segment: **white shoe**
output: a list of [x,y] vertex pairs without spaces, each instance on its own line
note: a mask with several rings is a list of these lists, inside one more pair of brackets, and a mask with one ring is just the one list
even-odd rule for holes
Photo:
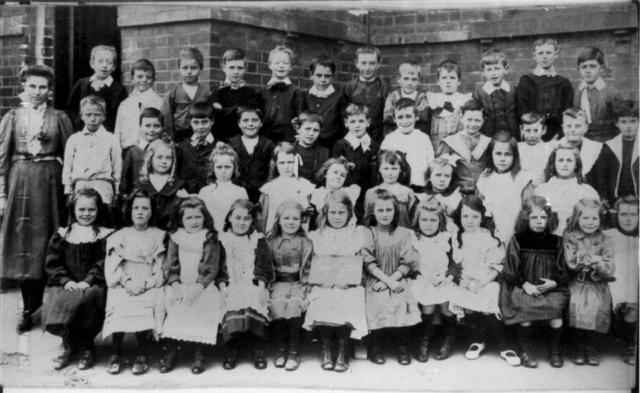
[[472,343],[469,347],[465,354],[465,357],[469,360],[474,360],[479,358],[481,353],[485,348],[485,344],[483,343]]
[[500,352],[500,356],[511,366],[520,366],[521,364],[521,360],[517,354],[512,350],[506,350]]

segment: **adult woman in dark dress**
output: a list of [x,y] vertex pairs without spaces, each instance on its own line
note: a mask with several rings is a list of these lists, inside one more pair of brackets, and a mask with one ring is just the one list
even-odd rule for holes
[[73,131],[71,122],[65,113],[54,109],[47,103],[53,80],[53,71],[45,65],[32,65],[24,68],[20,74],[24,90],[19,97],[23,100],[20,106],[9,111],[0,121],[0,213],[3,217],[0,238],[0,277],[6,280],[17,281],[21,289],[23,305],[22,317],[17,326],[18,334],[30,330],[32,325],[31,315],[41,306],[45,279],[44,264],[48,242],[52,235],[63,223],[64,199],[61,173],[63,153],[67,138]]

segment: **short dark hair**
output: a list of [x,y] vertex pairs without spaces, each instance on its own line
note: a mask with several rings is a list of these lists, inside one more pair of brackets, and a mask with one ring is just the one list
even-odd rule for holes
[[438,80],[440,76],[440,74],[443,70],[449,72],[454,72],[458,75],[458,79],[461,79],[461,69],[457,62],[455,60],[451,59],[445,59],[445,60],[439,63],[437,67],[436,80]]
[[199,101],[194,103],[189,110],[188,117],[189,121],[194,118],[206,118],[214,120],[214,111],[212,106],[205,102]]
[[230,61],[240,60],[245,61],[246,57],[245,53],[242,49],[238,48],[230,48],[225,51],[222,57],[222,61],[223,65]]
[[237,118],[239,120],[242,114],[245,113],[255,113],[261,120],[262,122],[264,116],[262,110],[257,107],[251,106],[238,106],[236,110]]
[[131,66],[131,76],[133,77],[136,70],[137,72],[137,70],[151,73],[151,77],[155,82],[155,69],[153,63],[147,59],[143,58],[135,61]]
[[204,62],[204,58],[200,50],[194,47],[191,47],[183,49],[179,52],[178,61],[178,66],[180,66],[182,60],[195,60],[199,66],[200,69],[203,69]]
[[589,46],[582,48],[578,55],[577,64],[579,67],[581,63],[591,60],[596,60],[601,66],[605,65],[604,53],[598,48],[593,46]]
[[413,108],[414,113],[417,117],[418,111],[415,101],[409,98],[399,98],[395,103],[393,107],[394,113],[394,118],[395,116],[395,112],[406,108]]
[[344,118],[346,119],[351,116],[362,115],[363,115],[368,119],[370,119],[370,115],[369,108],[365,105],[361,104],[351,103],[346,108],[344,114]]
[[639,117],[638,106],[637,102],[633,100],[624,100],[620,102],[617,108],[614,108],[614,118],[617,123],[620,117],[630,117],[637,118]]
[[310,69],[311,74],[313,74],[318,66],[321,66],[329,68],[331,70],[332,74],[335,74],[336,67],[335,62],[326,55],[321,55],[311,60],[309,67],[309,71]]
[[545,126],[545,118],[538,113],[533,111],[531,112],[527,112],[522,115],[520,121],[521,119],[521,127],[524,125],[528,125],[538,123],[536,122],[541,122],[542,126]]
[[485,119],[486,115],[486,114],[482,104],[477,101],[473,99],[472,99],[470,100],[469,100],[464,104],[460,107],[461,114],[463,114],[467,112],[468,111],[480,111]]
[[152,107],[147,107],[142,110],[139,117],[139,125],[141,125],[143,117],[144,118],[155,118],[159,120],[162,126],[163,124],[164,127],[164,123],[165,119],[164,116],[160,110],[156,108]]
[[364,54],[375,54],[378,61],[379,63],[381,59],[381,52],[379,48],[372,46],[365,46],[357,48],[355,55],[355,59],[357,62],[359,55]]

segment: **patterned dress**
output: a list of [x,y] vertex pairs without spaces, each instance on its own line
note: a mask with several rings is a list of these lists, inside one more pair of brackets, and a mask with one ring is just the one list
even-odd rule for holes
[[[162,288],[164,277],[162,270],[162,264],[165,257],[165,247],[164,242],[166,233],[158,228],[150,227],[144,230],[137,230],[133,227],[126,227],[114,233],[107,241],[107,254],[105,262],[105,277],[108,288],[107,293],[106,315],[102,333],[105,338],[116,332],[139,332],[153,329],[155,336],[162,331],[162,324],[165,316],[163,300],[164,292]],[[139,295],[132,295],[128,293],[124,286],[131,282],[146,289]]]
[[[222,324],[223,339],[226,342],[233,338],[233,334],[240,332],[250,332],[261,337],[265,336],[269,318],[268,302],[269,296],[267,287],[274,279],[273,260],[269,248],[261,233],[255,232],[249,235],[238,236],[229,231],[220,234],[220,240],[226,252],[229,285],[224,294],[224,306],[225,314]],[[265,284],[261,289],[258,285],[259,280]]]
[[[168,278],[165,288],[166,319],[163,326],[163,337],[215,345],[217,341],[218,327],[222,320],[223,314],[223,297],[217,286],[228,279],[225,263],[225,253],[216,235],[206,230],[202,230],[195,233],[189,233],[180,227],[176,232],[170,235],[164,269]],[[173,301],[175,295],[173,285],[177,282],[182,296],[182,301],[178,302]],[[201,286],[205,288],[196,297],[195,293]]]
[[[564,252],[567,265],[571,275],[571,280],[569,284],[570,297],[569,308],[569,323],[571,327],[603,333],[607,333],[611,322],[612,298],[608,283],[614,278],[614,255],[613,242],[599,230],[592,234],[586,234],[580,231],[575,231],[567,233],[564,238]],[[601,269],[590,264],[595,261],[602,261]]]
[[[60,334],[74,329],[85,331],[88,337],[95,337],[101,329],[104,318],[105,296],[104,264],[106,237],[111,233],[111,229],[99,228],[97,234],[92,227],[82,227],[74,223],[70,232],[65,228],[60,228],[52,237],[49,243],[45,267],[48,279],[42,310],[42,327],[53,334]],[[83,291],[69,291],[63,288],[68,281],[78,282],[83,281],[91,285]]]
[[374,227],[364,233],[365,240],[363,251],[365,267],[370,264],[375,264],[386,276],[391,276],[394,272],[399,271],[404,275],[400,282],[404,289],[401,293],[394,293],[388,288],[378,292],[373,290],[373,285],[379,280],[369,273],[365,273],[366,281],[366,308],[367,322],[370,330],[392,327],[401,327],[417,325],[421,320],[417,302],[410,289],[407,276],[416,271],[419,256],[413,245],[417,242],[411,230],[399,226],[391,232],[383,231]]
[[268,244],[273,256],[275,271],[275,280],[271,287],[270,303],[269,307],[271,319],[288,319],[301,317],[308,305],[306,297],[306,286],[313,248],[311,240],[303,236],[296,236],[289,238],[279,236],[268,239]]
[[[347,288],[331,288],[313,285],[307,297],[309,304],[303,326],[306,330],[312,330],[314,326],[322,325],[335,326],[341,326],[346,325],[352,328],[351,333],[351,338],[360,339],[368,333],[367,322],[365,314],[365,294],[363,286],[351,286]],[[312,240],[314,255],[323,256],[349,256],[360,255],[364,242],[363,227],[355,227],[348,225],[339,229],[328,227],[310,233],[308,237]]]
[[[562,241],[560,237],[547,232],[539,233],[527,231],[521,234],[514,235],[508,244],[502,274],[500,297],[500,307],[504,322],[509,325],[528,321],[558,319],[562,318],[564,310],[569,300],[567,268],[563,256]],[[527,295],[521,286],[526,282],[536,285],[544,284],[541,278],[553,280],[557,283],[557,287],[544,293],[540,296]]]

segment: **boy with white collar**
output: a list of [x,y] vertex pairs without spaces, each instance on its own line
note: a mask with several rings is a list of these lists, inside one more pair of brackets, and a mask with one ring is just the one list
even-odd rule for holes
[[66,142],[62,175],[65,196],[71,197],[76,190],[83,188],[93,188],[99,193],[105,205],[110,206],[116,201],[120,188],[122,161],[122,154],[118,140],[113,134],[108,132],[103,126],[105,119],[105,102],[102,98],[95,96],[87,96],[80,101],[80,112],[81,118],[85,125],[81,131],[73,134]]
[[533,46],[533,56],[537,66],[530,72],[526,73],[521,77],[516,90],[516,106],[518,119],[527,112],[535,112],[544,116],[547,132],[544,137],[545,141],[562,136],[562,113],[572,105],[574,94],[571,82],[566,78],[559,75],[553,65],[559,54],[558,45],[555,39],[546,38],[536,40]]
[[291,82],[289,75],[293,68],[294,52],[286,46],[278,45],[269,54],[268,65],[272,73],[272,77],[262,89],[262,97],[264,104],[264,117],[262,133],[275,144],[284,141],[294,143],[296,132],[291,122],[304,110],[304,92]]
[[594,187],[598,192],[603,200],[611,206],[617,198],[627,195],[638,197],[639,193],[640,170],[638,137],[639,119],[637,102],[630,100],[625,100],[621,102],[615,117],[615,125],[621,133],[605,143],[599,158],[596,162],[589,180],[593,180]]
[[409,62],[401,64],[398,68],[399,75],[398,78],[399,89],[392,91],[387,97],[384,108],[384,133],[386,135],[397,128],[394,118],[394,108],[397,101],[402,98],[410,98],[415,102],[418,112],[415,127],[428,135],[429,134],[428,121],[429,112],[428,111],[429,105],[426,93],[420,89],[420,75],[421,67],[414,63]]
[[396,103],[394,109],[394,119],[398,128],[386,136],[381,145],[381,150],[397,150],[406,153],[406,159],[411,169],[410,184],[411,188],[417,193],[424,192],[425,183],[425,176],[428,165],[434,158],[434,150],[429,136],[417,129],[415,127],[418,110],[414,101],[408,98],[401,98]]
[[578,55],[577,66],[582,79],[577,88],[573,104],[575,107],[579,107],[585,111],[589,127],[586,136],[591,139],[601,142],[608,140],[614,137],[617,133],[614,123],[614,115],[617,108],[622,101],[622,97],[620,93],[605,83],[601,75],[605,67],[605,61],[603,52],[598,48],[589,46],[582,49]]
[[482,72],[486,80],[484,84],[477,86],[473,94],[473,99],[481,103],[484,109],[485,117],[485,122],[482,131],[483,134],[489,137],[493,137],[498,131],[507,131],[519,141],[516,113],[515,91],[504,78],[509,68],[505,54],[501,50],[493,48],[487,51],[483,55],[481,61]]
[[139,117],[143,109],[150,107],[160,109],[162,105],[162,98],[154,91],[153,86],[155,79],[155,69],[151,61],[144,59],[140,59],[131,64],[131,76],[134,89],[130,96],[121,103],[118,108],[114,132],[120,142],[123,152],[128,148],[137,144],[139,140]]
[[601,152],[603,144],[585,137],[587,130],[587,117],[585,112],[579,108],[569,108],[562,113],[562,125],[564,136],[557,143],[571,146],[579,150],[582,163],[582,174],[590,185],[595,186],[594,180],[590,174]]
[[73,86],[66,108],[66,110],[74,124],[74,129],[78,130],[83,127],[78,110],[82,98],[91,95],[97,96],[103,99],[106,104],[106,117],[104,121],[104,127],[110,132],[114,132],[117,110],[120,103],[126,99],[128,94],[126,88],[112,77],[112,74],[116,68],[117,56],[116,49],[111,46],[99,45],[92,48],[90,62],[90,66],[95,73],[90,77],[82,78]]

